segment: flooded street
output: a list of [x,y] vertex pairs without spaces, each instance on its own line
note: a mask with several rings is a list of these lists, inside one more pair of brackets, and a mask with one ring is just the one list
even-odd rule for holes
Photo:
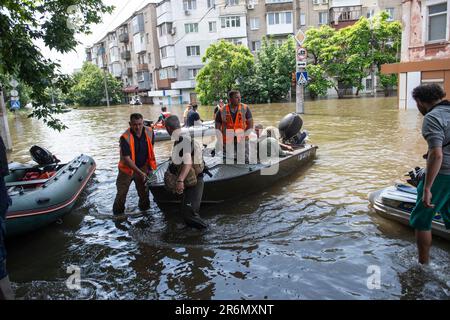
[[[366,98],[362,99],[324,100],[306,103],[303,128],[310,132],[310,142],[319,146],[316,159],[309,167],[265,191],[226,205],[203,207],[200,214],[210,226],[205,232],[187,228],[175,212],[162,212],[154,202],[148,212],[140,213],[137,207],[138,197],[134,187],[130,188],[127,203],[128,219],[115,221],[112,217],[112,204],[115,196],[120,134],[127,128],[130,112],[140,112],[148,119],[156,120],[159,114],[159,106],[81,108],[64,114],[60,117],[69,128],[61,133],[49,129],[41,122],[22,114],[9,118],[14,150],[9,156],[9,161],[30,162],[29,148],[35,144],[46,147],[65,163],[81,153],[91,155],[97,163],[96,173],[72,212],[63,221],[17,239],[7,240],[8,269],[18,298],[33,299],[369,299],[450,299],[450,244],[435,237],[431,253],[432,264],[425,269],[416,264],[416,249],[413,230],[379,216],[368,206],[367,193],[404,180],[404,174],[415,166],[426,164],[421,156],[427,149],[420,132],[422,117],[417,110],[399,111],[396,106],[397,98]],[[295,111],[295,104],[250,105],[256,123],[275,126],[285,114]],[[66,287],[67,269],[71,264],[81,268],[81,290],[71,290]],[[367,284],[370,266],[380,267],[381,289],[369,289]],[[171,142],[156,142],[155,154],[159,162],[168,158]],[[212,119],[213,107],[199,107],[200,114],[204,120]],[[168,107],[173,114],[182,115],[184,106]]]

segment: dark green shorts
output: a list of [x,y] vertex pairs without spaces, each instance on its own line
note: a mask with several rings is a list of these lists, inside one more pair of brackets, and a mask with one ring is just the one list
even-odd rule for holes
[[436,206],[433,208],[425,208],[422,201],[424,183],[424,179],[420,182],[417,188],[417,196],[416,205],[413,210],[410,217],[410,225],[416,229],[422,231],[427,231],[431,230],[432,221],[436,214],[440,214],[445,224],[446,229],[450,229],[450,175],[438,174],[432,186],[431,190],[432,196],[431,203]]

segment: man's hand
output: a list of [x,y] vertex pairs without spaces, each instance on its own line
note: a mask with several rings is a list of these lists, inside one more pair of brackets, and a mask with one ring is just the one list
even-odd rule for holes
[[139,175],[139,177],[143,180],[141,181],[146,182],[148,178],[147,174],[144,172],[140,170]]
[[425,207],[428,208],[434,208],[435,206],[435,205],[431,203],[432,195],[431,191],[426,189],[424,189],[423,194],[422,200]]
[[182,194],[184,190],[184,182],[182,181],[177,181],[176,186],[176,193],[178,194]]

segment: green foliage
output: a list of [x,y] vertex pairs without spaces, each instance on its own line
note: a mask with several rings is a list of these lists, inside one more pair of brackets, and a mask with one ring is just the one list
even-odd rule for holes
[[[10,81],[16,77],[12,77],[8,75],[0,74],[0,84],[2,84],[3,91],[7,109],[9,109],[11,105],[11,100],[10,93],[13,88],[10,84]],[[21,106],[22,107],[31,102],[30,97],[32,93],[32,91],[30,87],[21,81],[18,81],[18,86],[14,89],[18,91],[19,95],[19,99]]]
[[[398,50],[401,39],[401,26],[399,22],[387,22],[388,14],[384,11],[370,20],[362,16],[354,25],[339,30],[335,30],[327,26],[309,29],[306,33],[307,38],[304,45],[308,52],[310,61],[307,68],[310,80],[308,84],[308,89],[313,97],[326,94],[328,88],[333,87],[337,92],[339,97],[343,96],[343,87],[357,87],[357,93],[363,88],[362,79],[368,76],[371,72],[371,68],[376,67],[380,70],[382,64],[398,62]],[[380,76],[382,87],[395,85],[396,76]]]
[[[42,119],[46,124],[55,129],[60,130],[66,127],[59,119],[55,118],[55,114],[63,112],[61,105],[52,105],[45,92],[46,88],[52,86],[58,88],[65,94],[68,90],[70,82],[67,76],[63,75],[59,72],[59,65],[43,56],[36,43],[41,41],[48,47],[62,53],[66,53],[74,49],[78,43],[74,36],[79,33],[89,33],[91,23],[99,23],[104,12],[112,12],[113,7],[104,5],[101,0],[65,0],[55,1],[33,0],[2,0],[0,4],[0,73],[9,76],[15,76],[19,82],[32,88],[30,97],[33,102],[33,111],[30,116]],[[74,5],[80,9],[78,28],[72,30],[70,22],[74,15],[68,8]]]
[[[104,82],[105,75],[103,70],[91,63],[85,62],[81,71],[75,74],[73,78],[73,85],[70,90],[68,95],[68,99],[79,105],[86,106],[98,106],[106,104],[106,100]],[[107,83],[110,102],[112,104],[117,104],[121,102],[122,90],[122,83],[111,75],[110,73],[107,73]]]
[[225,99],[228,91],[238,88],[245,78],[246,79],[251,72],[254,64],[253,56],[247,47],[240,45],[235,45],[226,41],[222,40],[213,44],[207,49],[205,54],[202,58],[202,62],[205,64],[196,77],[196,89],[199,99],[202,104],[211,104],[221,98]]

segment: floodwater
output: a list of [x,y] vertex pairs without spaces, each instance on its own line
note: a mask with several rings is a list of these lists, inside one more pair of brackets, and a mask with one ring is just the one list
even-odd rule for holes
[[[417,265],[413,230],[379,216],[368,206],[367,193],[405,179],[404,174],[416,165],[425,165],[421,157],[427,147],[420,134],[422,117],[416,110],[400,111],[396,108],[396,98],[364,98],[305,102],[304,128],[310,132],[310,142],[319,146],[317,157],[310,166],[265,191],[229,204],[204,207],[200,213],[210,227],[207,231],[199,231],[185,227],[180,217],[175,212],[162,212],[154,202],[148,212],[140,213],[137,207],[137,192],[131,187],[127,202],[128,217],[122,221],[113,219],[111,210],[116,191],[115,182],[117,171],[119,135],[126,129],[130,112],[141,112],[145,118],[156,119],[159,113],[159,106],[80,108],[60,116],[70,128],[60,133],[48,129],[43,123],[20,114],[9,119],[14,146],[10,161],[27,162],[31,160],[28,151],[33,143],[48,148],[63,161],[68,161],[80,153],[90,154],[97,163],[96,173],[74,210],[63,221],[16,239],[8,240],[8,267],[17,297],[27,299],[351,299],[450,299],[450,244],[435,237],[433,244],[431,266],[424,268]],[[286,114],[295,110],[295,104],[251,105],[255,122],[274,126]],[[80,268],[81,290],[69,289],[66,285],[72,266]],[[171,142],[156,142],[156,154],[159,162],[168,158]],[[369,276],[380,275],[380,288],[368,287]],[[203,120],[212,118],[212,107],[199,107]],[[170,107],[172,113],[182,115],[183,106]]]

